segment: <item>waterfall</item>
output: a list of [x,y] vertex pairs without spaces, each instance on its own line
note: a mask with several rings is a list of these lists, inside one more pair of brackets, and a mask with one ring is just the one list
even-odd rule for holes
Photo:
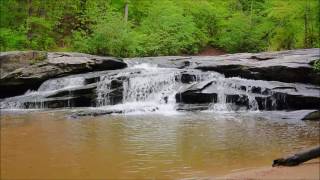
[[[105,108],[115,110],[120,110],[125,113],[136,112],[171,111],[175,111],[174,107],[175,101],[175,95],[178,90],[181,83],[176,79],[179,79],[179,70],[166,68],[158,68],[157,66],[148,64],[137,64],[139,65],[134,65],[128,69],[133,71],[137,71],[139,73],[133,75],[129,73],[120,73],[113,77],[107,76],[100,77],[97,88],[97,104],[99,108]],[[111,87],[112,82],[120,78],[121,77],[127,77],[122,79],[122,99],[121,103],[115,104],[110,100]]]
[[125,84],[123,93],[124,101],[125,102],[152,101],[162,100],[166,97],[169,96],[172,92],[175,86],[176,82],[175,80],[176,74],[175,72],[156,72],[154,73],[146,73],[145,75],[131,78],[126,81]]
[[46,92],[50,91],[61,90],[76,87],[83,86],[84,84],[84,78],[82,77],[71,77],[67,78],[61,78],[53,79],[46,81],[43,83],[41,85],[38,89],[38,92]]
[[215,84],[217,96],[217,102],[213,102],[209,107],[209,110],[214,111],[222,112],[225,111],[231,111],[232,109],[229,103],[227,103],[227,99],[226,92],[229,86],[225,80],[224,76],[220,75],[221,76],[217,76],[215,80]]
[[189,88],[202,82],[213,82],[210,86],[204,88],[200,93],[215,93],[217,97],[208,106],[209,111],[219,112],[244,110],[255,111],[259,110],[258,96],[265,101],[259,104],[264,108],[276,109],[279,101],[286,102],[286,96],[280,93],[274,94],[267,87],[269,82],[243,79],[237,77],[227,78],[222,74],[214,72],[207,72],[191,69],[163,68],[159,67],[155,64],[137,63],[132,62],[129,67],[123,70],[110,71],[82,74],[48,80],[41,84],[37,91],[28,91],[23,95],[0,100],[0,109],[14,109],[18,108],[35,109],[40,109],[54,107],[73,107],[75,103],[81,104],[84,100],[86,104],[90,104],[85,107],[94,107],[100,109],[114,110],[126,113],[152,112],[167,113],[176,113],[177,105],[175,95],[185,89]]
[[[21,96],[17,96],[5,99],[0,102],[0,108],[3,109],[42,109],[47,108],[45,104],[46,98],[48,96],[57,92],[57,91],[61,91],[70,89],[83,86],[84,84],[84,78],[82,77],[63,77],[65,78],[60,78],[52,79],[48,80],[41,84],[37,91],[33,91],[29,90],[22,95]],[[71,105],[69,100],[67,104]],[[29,103],[24,103],[27,102]]]
[[106,105],[111,104],[111,101],[109,97],[109,93],[111,92],[111,83],[112,79],[108,76],[101,76],[99,81],[97,85],[97,91],[96,89],[97,95],[97,106],[102,106]]

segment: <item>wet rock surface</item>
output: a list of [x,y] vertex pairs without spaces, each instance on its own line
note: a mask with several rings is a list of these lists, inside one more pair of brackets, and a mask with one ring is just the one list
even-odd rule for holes
[[86,109],[84,110],[80,110],[75,112],[70,115],[71,118],[78,118],[84,116],[98,116],[112,114],[119,114],[123,112],[119,110],[111,110],[95,109]]
[[240,77],[248,79],[273,81],[306,83],[320,85],[320,73],[317,73],[313,70],[312,65],[315,60],[320,59],[320,48],[315,48],[313,49],[304,49],[274,52],[252,53],[247,53],[231,54],[216,56],[175,56],[157,57],[139,58],[127,59],[140,63],[149,63],[156,64],[160,67],[173,68],[180,68],[197,69],[205,71],[213,71],[221,73],[228,77]]
[[[52,78],[62,77],[68,75],[96,71],[108,70],[121,69],[127,66],[122,60],[111,57],[107,57],[95,56],[86,54],[78,53],[48,53],[47,58],[40,63],[33,64],[27,67],[17,69],[12,72],[0,77],[0,98],[9,97],[23,94],[25,92],[30,89],[35,90],[45,81]],[[0,55],[6,60],[5,56]]]
[[[42,84],[36,91],[27,92],[25,95],[10,97],[12,98],[7,98],[1,101],[3,105],[10,106],[16,106],[20,108],[34,109],[35,108],[53,108],[76,107],[93,107],[97,106],[98,101],[97,100],[98,95],[97,90],[98,83],[100,82],[101,76],[109,76],[111,77],[116,76],[119,71],[115,70],[113,71],[103,71],[83,74],[51,79]],[[120,80],[124,78],[115,77],[112,81],[111,86],[108,93],[110,96],[110,100],[115,104],[119,103],[122,100],[123,82]]]
[[206,92],[202,91],[207,87],[209,86],[214,82],[210,80],[209,81],[199,82],[201,83],[196,83],[191,85],[187,88],[186,89],[179,92],[175,95],[176,101],[176,102],[180,103],[193,104],[206,103],[210,103],[217,102],[217,93],[213,92]]
[[[320,92],[317,88],[317,86],[311,85],[292,83],[285,83],[273,81],[261,81],[249,80],[238,78],[227,78],[220,82],[216,80],[197,83],[195,83],[177,93],[175,97],[177,102],[188,104],[194,104],[205,103],[203,104],[221,102],[229,104],[231,110],[238,110],[240,106],[245,109],[260,110],[290,110],[313,109],[318,109],[320,106]],[[194,107],[190,107],[191,111]]]
[[92,116],[117,113],[168,111],[259,111],[309,111],[300,119],[311,120],[319,119],[320,95],[320,88],[318,82],[319,75],[312,68],[311,64],[319,58],[318,49],[301,50],[251,54],[247,53],[217,56],[185,57],[174,56],[166,57],[132,58],[123,61],[113,58],[96,56],[78,53],[47,53],[47,59],[43,62],[18,69],[0,78],[1,97],[10,97],[0,100],[1,109],[20,108],[34,109],[45,108],[86,107],[96,107],[77,112],[74,116]]

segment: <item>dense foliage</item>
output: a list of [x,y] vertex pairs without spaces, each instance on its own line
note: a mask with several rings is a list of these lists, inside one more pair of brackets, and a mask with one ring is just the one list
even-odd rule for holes
[[[210,46],[218,48],[228,52],[252,52],[268,50],[276,50],[300,48],[320,47],[319,0],[313,0],[180,0],[66,0],[62,1],[40,0],[1,0],[0,11],[1,15],[0,44],[1,51],[30,49],[47,50],[79,51],[89,53],[127,57],[132,56],[145,56],[187,54],[195,54],[205,47]],[[124,9],[128,6],[128,21],[125,16]]]

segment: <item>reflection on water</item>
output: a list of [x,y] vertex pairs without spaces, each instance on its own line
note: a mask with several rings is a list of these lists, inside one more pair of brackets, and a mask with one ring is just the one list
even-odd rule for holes
[[310,122],[282,120],[267,120],[256,115],[234,114],[192,113],[176,116],[163,116],[159,115],[131,116],[116,115],[112,116],[88,117],[77,119],[69,119],[65,112],[33,112],[18,114],[2,114],[1,119],[1,177],[6,178],[22,178],[41,179],[54,178],[65,179],[70,178],[77,179],[90,178],[113,179],[117,178],[128,179],[141,179],[145,178],[152,179],[171,179],[197,177],[218,176],[223,175],[237,169],[264,166],[269,166],[274,158],[311,146],[317,145],[319,137],[319,124],[315,122]]

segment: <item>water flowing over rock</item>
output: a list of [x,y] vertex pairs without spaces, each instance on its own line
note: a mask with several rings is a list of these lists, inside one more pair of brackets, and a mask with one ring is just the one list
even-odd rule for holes
[[214,79],[210,81],[192,84],[191,86],[182,91],[177,93],[176,96],[177,102],[180,102],[190,104],[208,103],[212,102],[215,104],[210,108],[225,110],[237,110],[241,109],[262,110],[289,110],[312,109],[316,109],[320,107],[320,96],[318,86],[300,84],[286,83],[272,81],[250,80],[238,78],[226,78],[222,80],[221,79]]
[[[39,63],[26,67],[17,69],[12,72],[5,75],[1,77],[0,82],[0,98],[8,97],[17,95],[21,95],[30,89],[35,90],[45,81],[52,78],[55,78],[73,74],[76,74],[94,71],[121,69],[127,67],[126,63],[125,63],[118,59],[111,57],[104,57],[78,53],[48,53],[47,59]],[[1,55],[1,59],[6,59],[10,58],[5,55]]]
[[[1,99],[1,109],[24,108],[30,109],[47,108],[56,108],[91,107],[77,112],[74,116],[101,115],[115,113],[147,113],[154,112],[170,114],[174,114],[184,111],[217,111],[221,112],[230,111],[265,111],[284,110],[288,111],[305,110],[318,110],[320,106],[320,89],[316,80],[320,75],[312,70],[310,64],[320,56],[315,52],[320,49],[301,50],[254,54],[244,54],[226,55],[214,57],[174,57],[136,58],[127,59],[123,62],[115,59],[74,53],[49,53],[43,69],[41,65],[32,66],[27,69],[19,69],[4,77],[7,81],[6,85],[13,85],[20,81],[26,85],[29,79],[41,79],[36,86],[32,86],[24,95]],[[288,70],[298,78],[278,77],[283,75],[275,75],[271,78],[263,73],[272,74],[277,67]],[[260,71],[249,72],[256,77],[247,77],[242,69],[255,69]],[[241,71],[232,75],[234,69],[241,65]],[[311,79],[306,80],[307,84],[297,83],[305,80],[310,74]],[[311,114],[309,118],[314,119],[319,117]],[[119,70],[116,68],[122,68],[128,64],[127,68]],[[45,72],[46,67],[53,71]],[[94,69],[97,72],[86,72]],[[229,66],[227,69],[221,66]],[[299,73],[301,70],[306,74]],[[52,70],[59,67],[59,70]]]
[[138,59],[133,59],[140,63],[147,62],[157,64],[161,67],[181,68],[198,69],[205,71],[213,71],[221,73],[228,77],[240,77],[249,79],[275,81],[287,82],[294,83],[292,82],[308,83],[318,85],[320,85],[320,73],[315,72],[312,67],[313,62],[318,59],[320,59],[320,48],[315,48],[313,49],[304,49],[274,52],[254,53],[248,53],[230,54],[218,56],[177,56],[157,57],[153,57]]

